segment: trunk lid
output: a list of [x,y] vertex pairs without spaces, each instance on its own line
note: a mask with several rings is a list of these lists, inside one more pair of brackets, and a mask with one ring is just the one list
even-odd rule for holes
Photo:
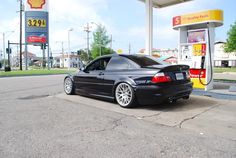
[[163,73],[168,76],[170,77],[172,83],[182,83],[190,80],[189,71],[189,66],[187,65],[151,65],[153,66],[149,66],[145,68],[156,69],[160,70],[157,72],[159,73]]

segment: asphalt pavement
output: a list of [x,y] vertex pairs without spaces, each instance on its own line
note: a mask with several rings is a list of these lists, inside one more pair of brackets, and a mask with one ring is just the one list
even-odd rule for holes
[[181,100],[175,104],[164,104],[152,106],[143,106],[133,109],[124,109],[112,102],[88,98],[80,96],[68,96],[63,93],[63,81],[64,75],[55,75],[51,76],[18,77],[6,78],[0,78],[0,158],[51,158],[68,157],[70,158],[85,157],[169,157],[191,158],[198,157],[236,157],[236,118],[235,114],[236,110],[236,101],[232,100],[222,100],[209,97],[192,95],[190,100]]

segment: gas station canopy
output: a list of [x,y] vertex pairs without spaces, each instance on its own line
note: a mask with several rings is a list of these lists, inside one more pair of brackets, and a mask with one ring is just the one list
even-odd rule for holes
[[[190,1],[192,0],[152,0],[153,7],[157,8],[161,8],[169,6],[174,5],[185,2]],[[144,2],[146,1],[144,0],[138,0]]]
[[174,5],[185,2],[191,1],[193,0],[137,0],[143,2],[144,2],[146,7],[146,40],[146,48],[144,54],[149,55],[153,54],[152,53],[153,43],[153,8],[162,8]]

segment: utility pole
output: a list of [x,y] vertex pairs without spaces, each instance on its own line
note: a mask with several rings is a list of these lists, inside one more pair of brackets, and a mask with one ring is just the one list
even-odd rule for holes
[[22,5],[22,0],[20,0],[20,43],[19,41],[20,45],[20,70],[22,70],[22,10],[23,12],[22,7],[23,3]]
[[85,32],[87,32],[87,53],[89,59],[89,33],[91,32],[90,29],[89,23],[87,23],[87,25],[84,29]]
[[4,65],[4,69],[6,65],[5,61],[6,59],[5,55],[6,53],[5,44],[5,33],[3,31],[2,35],[3,33],[3,49],[4,59],[3,63]]
[[67,56],[68,54],[68,61],[67,59],[68,65],[68,71],[70,68],[70,61],[71,63],[70,58],[71,54],[70,41],[70,32],[73,31],[73,28],[70,28],[68,31],[68,51]]
[[111,34],[111,38],[110,47],[110,51],[112,51],[112,43],[113,45],[112,41],[113,43],[113,38]]
[[53,60],[52,51],[50,47],[50,57],[51,69],[53,66]]
[[10,58],[11,49],[10,46],[10,41],[8,39],[8,53],[7,51],[8,55],[8,67],[11,67]]
[[62,66],[64,69],[64,45],[63,41],[61,41],[61,45],[62,51],[61,49],[62,53]]
[[45,51],[46,44],[42,43],[44,44],[41,44],[42,51],[43,55],[43,68],[44,70],[46,66],[46,62]]
[[129,42],[129,55],[131,52],[131,44]]

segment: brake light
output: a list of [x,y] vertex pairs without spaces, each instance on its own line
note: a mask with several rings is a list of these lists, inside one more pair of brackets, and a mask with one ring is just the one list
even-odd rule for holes
[[152,79],[152,83],[157,83],[170,82],[171,80],[171,78],[163,73],[157,73]]
[[186,71],[186,77],[189,81],[191,77],[190,76],[190,72],[188,71]]

